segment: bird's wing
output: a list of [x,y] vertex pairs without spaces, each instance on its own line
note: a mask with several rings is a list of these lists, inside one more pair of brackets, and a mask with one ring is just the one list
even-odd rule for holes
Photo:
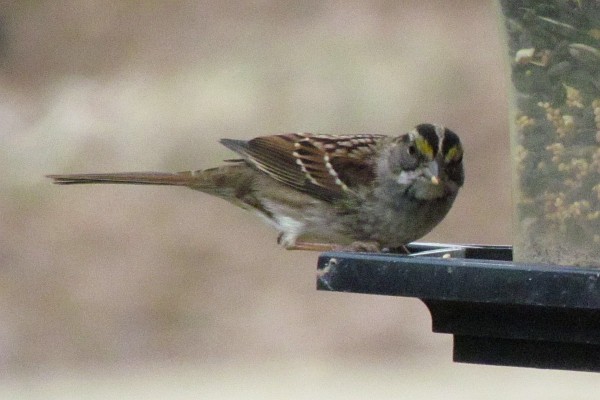
[[358,186],[371,184],[375,178],[375,163],[374,159],[379,143],[385,136],[368,134],[339,136],[325,135],[316,135],[305,133],[291,133],[278,135],[258,137],[248,141],[222,139],[221,143],[242,156],[244,160],[269,176],[296,189],[326,200],[331,200],[352,192]]

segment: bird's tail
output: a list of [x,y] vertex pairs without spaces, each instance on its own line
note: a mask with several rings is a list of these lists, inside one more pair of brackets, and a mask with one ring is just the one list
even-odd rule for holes
[[255,181],[258,175],[254,169],[237,160],[233,160],[231,164],[223,165],[219,167],[201,170],[172,173],[152,172],[134,172],[48,175],[47,177],[53,179],[54,183],[62,185],[81,184],[129,184],[152,185],[166,185],[186,187],[219,197],[245,209],[252,208],[269,216],[269,212],[265,210],[261,200],[255,196]]
[[53,179],[54,183],[63,185],[76,184],[95,184],[100,183],[109,184],[136,184],[159,185],[189,186],[196,172],[188,171],[189,172],[174,173],[146,172],[101,173],[79,174],[51,175],[46,177]]
[[55,184],[65,185],[78,184],[126,184],[182,186],[201,191],[226,198],[238,196],[250,190],[254,175],[254,170],[239,162],[234,163],[204,170],[188,171],[174,173],[152,172],[130,172],[51,175],[46,176],[52,179]]

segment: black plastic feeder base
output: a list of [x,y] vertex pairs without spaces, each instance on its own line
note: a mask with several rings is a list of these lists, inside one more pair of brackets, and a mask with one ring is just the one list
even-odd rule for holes
[[432,331],[454,334],[454,361],[483,364],[600,372],[600,269],[513,263],[511,247],[481,246],[462,246],[414,243],[408,247],[412,255],[329,252],[319,257],[317,286],[318,290],[410,297],[419,298],[426,304],[432,315]]

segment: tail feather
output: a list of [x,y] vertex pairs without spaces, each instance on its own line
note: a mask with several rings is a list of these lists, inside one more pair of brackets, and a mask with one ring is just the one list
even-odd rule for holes
[[270,212],[265,209],[261,199],[256,196],[256,180],[260,177],[260,173],[253,168],[243,163],[233,163],[210,169],[173,173],[145,172],[103,173],[47,175],[56,184],[62,185],[81,184],[129,184],[152,185],[169,185],[186,187],[219,197],[241,207],[254,209],[270,217]]
[[164,185],[188,186],[194,174],[192,172],[178,173],[142,172],[126,172],[124,173],[76,174],[54,175],[48,175],[47,177],[53,179],[55,184],[67,185],[72,184],[92,184],[96,183],[105,184],[133,184]]
[[245,154],[248,148],[248,142],[243,140],[229,139],[223,138],[225,139],[220,139],[220,143],[231,150],[241,155]]

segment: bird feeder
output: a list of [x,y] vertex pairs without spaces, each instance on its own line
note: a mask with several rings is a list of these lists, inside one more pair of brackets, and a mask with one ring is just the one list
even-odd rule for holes
[[511,133],[514,183],[513,187],[515,224],[514,253],[515,261],[600,268],[600,3],[593,1],[524,1],[502,0],[501,5],[507,36],[507,44],[512,85]]
[[499,0],[499,14],[507,33],[506,48],[510,60],[511,92],[511,129],[514,213],[514,247],[413,244],[409,246],[410,255],[377,254],[323,253],[319,259],[317,285],[319,290],[413,297],[421,299],[431,312],[434,332],[453,334],[454,341],[454,360],[459,362],[600,372],[600,2],[588,0],[549,0],[545,1]]

